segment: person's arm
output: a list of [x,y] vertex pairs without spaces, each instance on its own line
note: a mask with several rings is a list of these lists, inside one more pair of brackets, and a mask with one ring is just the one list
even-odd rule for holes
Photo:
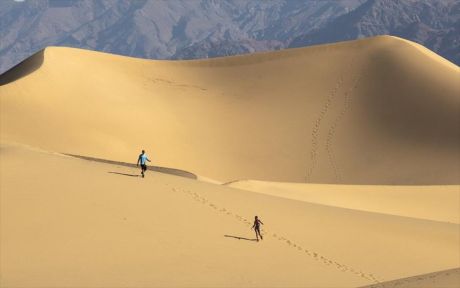
[[147,158],[145,159],[149,162],[151,162],[151,160]]
[[264,225],[262,221],[258,220],[260,224]]
[[139,166],[139,164],[141,160],[141,156],[139,156],[137,161],[136,166]]

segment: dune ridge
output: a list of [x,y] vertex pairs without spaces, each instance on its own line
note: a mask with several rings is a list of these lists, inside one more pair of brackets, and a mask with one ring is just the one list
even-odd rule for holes
[[[153,166],[149,166],[148,165],[147,170],[163,173],[194,179],[197,179],[198,177],[190,172],[172,168],[164,167]],[[138,164],[115,161],[110,160],[84,156],[83,155],[63,154],[65,155],[78,158],[85,159],[85,160],[112,164],[121,166],[132,167],[137,167],[137,165]]]
[[[399,38],[384,36],[355,41],[216,59],[184,61],[158,61],[138,59],[70,48],[54,47],[46,48],[42,65],[29,74],[0,86],[1,137],[6,141],[16,141],[59,152],[127,162],[133,157],[133,152],[145,148],[160,166],[173,167],[224,182],[240,179],[256,179],[270,181],[349,184],[408,185],[459,184],[460,169],[458,164],[460,140],[458,67],[415,45]],[[0,76],[2,83],[12,74],[27,68],[23,64]]]
[[245,180],[224,184],[231,187],[265,194],[280,197],[313,203],[365,211],[394,215],[417,218],[428,220],[460,224],[460,185],[416,186],[406,186],[360,185],[314,184],[257,181],[255,180]]

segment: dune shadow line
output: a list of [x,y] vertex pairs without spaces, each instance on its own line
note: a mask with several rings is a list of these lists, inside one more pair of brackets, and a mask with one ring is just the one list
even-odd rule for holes
[[44,61],[44,50],[41,50],[36,53],[15,66],[10,69],[4,73],[0,75],[0,86],[2,86],[15,81],[30,74],[35,71],[41,67]]
[[240,240],[255,241],[257,241],[257,239],[251,239],[243,237],[228,235],[224,235],[224,237],[233,238]]
[[138,177],[141,175],[134,174],[130,174],[117,172],[109,171],[108,173],[121,175],[133,177]]
[[[165,167],[155,166],[149,166],[148,165],[147,170],[154,171],[162,173],[167,174],[183,177],[193,179],[197,179],[196,175],[187,171],[178,169]],[[138,168],[140,171],[140,167],[139,169],[136,164],[123,162],[104,159],[86,156],[66,153],[62,153],[65,155],[82,159],[90,161],[93,161],[103,163],[118,165],[128,167]]]

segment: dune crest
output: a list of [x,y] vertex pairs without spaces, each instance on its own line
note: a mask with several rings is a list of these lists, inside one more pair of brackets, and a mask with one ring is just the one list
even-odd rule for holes
[[[49,150],[132,163],[141,149],[146,149],[159,166],[172,167],[221,181],[240,179],[318,183],[427,185],[438,184],[459,184],[460,102],[459,71],[439,56],[429,55],[408,41],[393,37],[382,36],[355,41],[216,59],[185,61],[151,61],[70,48],[52,47],[44,49],[42,65],[30,72],[23,64],[0,76],[1,139],[29,144]],[[22,76],[12,81],[11,73]]]
[[241,189],[284,198],[331,206],[371,212],[415,218],[450,223],[460,224],[460,185],[418,186],[407,186],[362,185],[309,184],[300,183],[270,182],[250,180],[232,182],[226,185],[234,188]]

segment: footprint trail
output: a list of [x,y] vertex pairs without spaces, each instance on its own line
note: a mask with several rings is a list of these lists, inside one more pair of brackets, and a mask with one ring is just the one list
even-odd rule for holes
[[[277,233],[271,233],[266,229],[262,227],[261,232],[266,236],[273,237],[273,238],[290,247],[297,250],[298,252],[306,255],[318,262],[335,269],[345,272],[351,273],[357,276],[377,284],[383,282],[371,273],[367,273],[360,270],[333,260],[319,253],[306,248],[287,238]],[[232,217],[247,226],[251,226],[252,225],[251,221],[240,215],[231,211],[224,207],[220,207],[200,194],[187,189],[172,188],[172,191],[184,193],[189,196],[195,201],[204,205],[224,215]]]

